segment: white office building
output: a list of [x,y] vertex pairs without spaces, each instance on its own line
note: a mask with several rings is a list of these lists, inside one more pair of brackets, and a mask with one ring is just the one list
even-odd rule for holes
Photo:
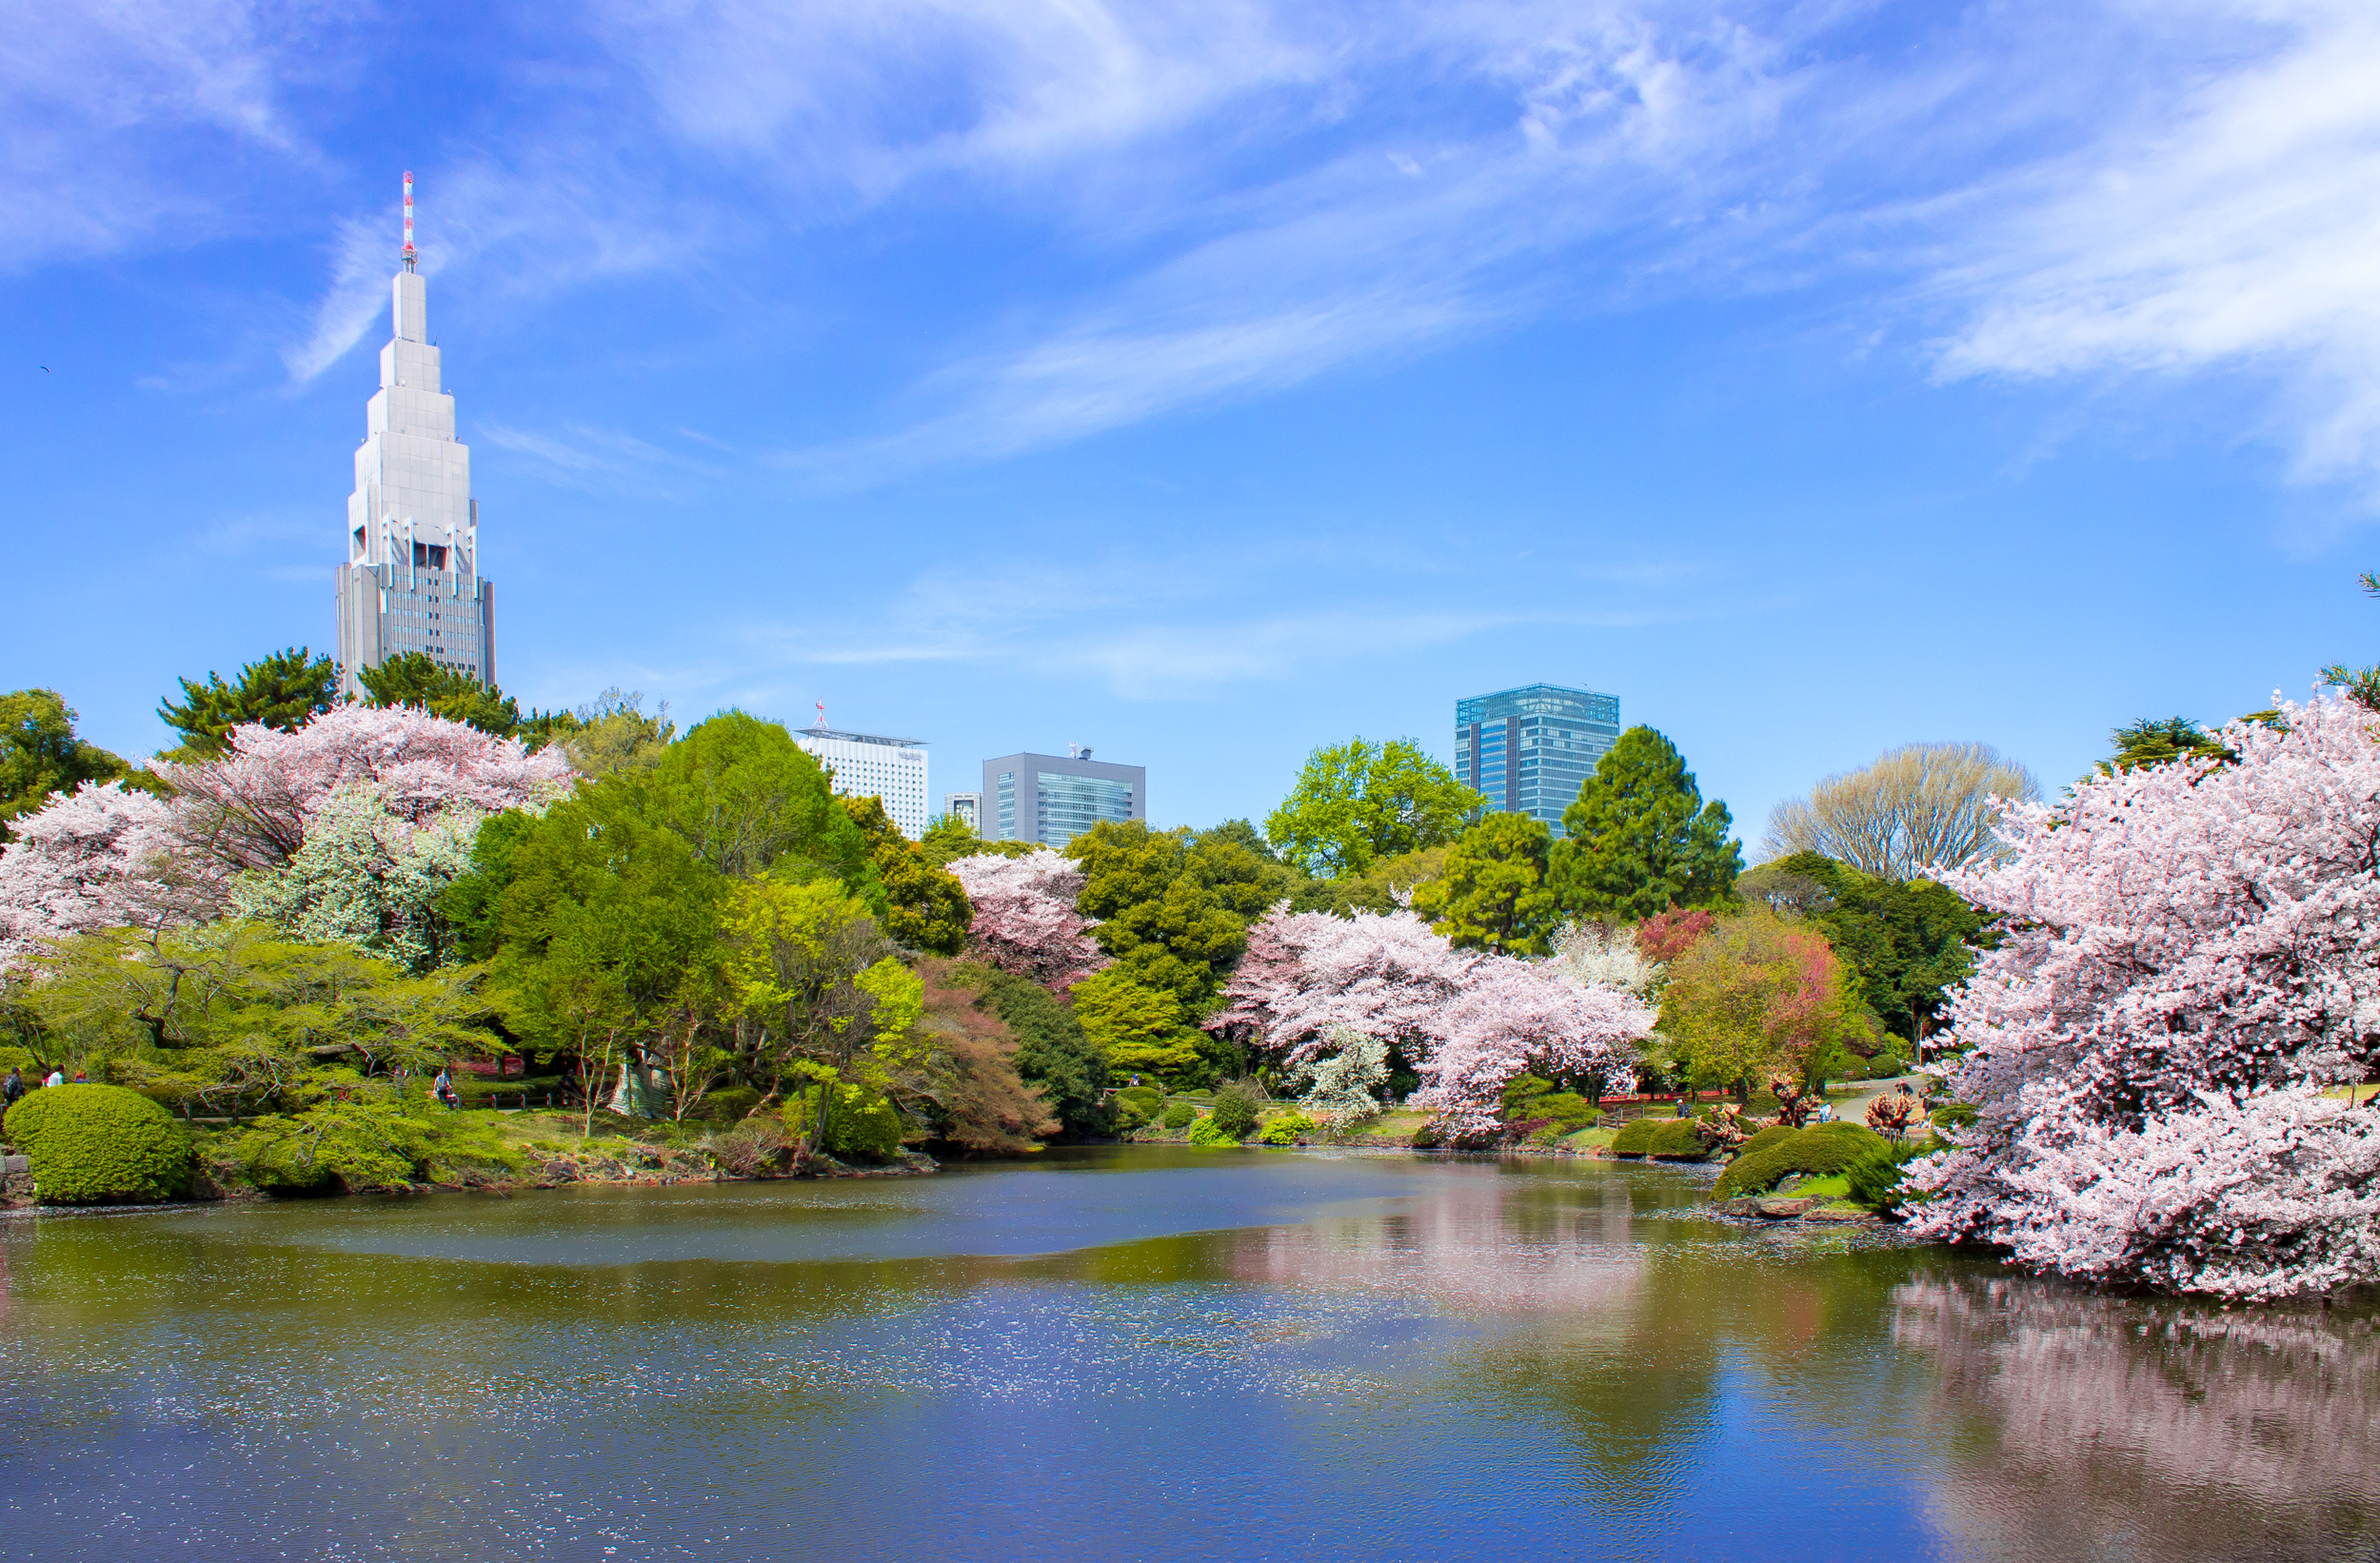
[[440,350],[427,333],[425,280],[414,267],[410,174],[406,181],[406,243],[393,287],[393,335],[380,354],[380,387],[368,402],[367,433],[355,455],[355,489],[349,501],[347,556],[337,576],[338,660],[342,696],[358,699],[365,693],[357,673],[390,657],[415,651],[487,684],[495,683],[492,585],[478,574],[477,503],[470,498],[468,447],[456,439],[453,397],[442,390]]
[[913,841],[923,837],[928,811],[926,745],[921,741],[842,731],[814,726],[795,731],[796,742],[829,769],[832,788],[840,796],[877,797],[897,827]]

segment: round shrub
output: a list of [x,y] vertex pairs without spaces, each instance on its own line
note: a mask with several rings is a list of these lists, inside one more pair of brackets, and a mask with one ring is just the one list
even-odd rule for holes
[[1221,1088],[1217,1095],[1212,1115],[1222,1128],[1237,1139],[1242,1139],[1255,1131],[1261,1106],[1260,1099],[1252,1088],[1241,1082],[1234,1082]]
[[1137,1110],[1143,1120],[1154,1118],[1164,1109],[1164,1093],[1154,1086],[1135,1086],[1117,1091],[1116,1096],[1120,1103]]
[[1723,1172],[1714,1194],[1721,1198],[1766,1192],[1788,1176],[1797,1173],[1821,1177],[1846,1172],[1856,1160],[1885,1147],[1884,1138],[1862,1125],[1846,1122],[1828,1122],[1791,1132],[1754,1154],[1749,1148],[1769,1132],[1747,1143],[1747,1154],[1738,1156]]
[[1241,1139],[1219,1121],[1220,1114],[1210,1114],[1200,1118],[1191,1126],[1188,1138],[1190,1144],[1204,1148],[1217,1148],[1237,1146]]
[[1645,1116],[1629,1121],[1616,1136],[1611,1148],[1616,1157],[1642,1157],[1676,1160],[1705,1160],[1712,1149],[1704,1143],[1696,1128],[1697,1119]]
[[[899,1113],[883,1096],[853,1083],[832,1084],[835,1095],[822,1150],[838,1157],[856,1156],[878,1159],[892,1157],[900,1149],[903,1126]],[[815,1085],[793,1096],[781,1113],[790,1137],[806,1135],[816,1120],[819,1090],[831,1088]]]
[[1197,1108],[1189,1101],[1175,1101],[1165,1108],[1162,1120],[1163,1126],[1169,1130],[1180,1130],[1190,1126],[1199,1117]]
[[1276,1117],[1264,1124],[1259,1137],[1262,1143],[1270,1145],[1295,1145],[1305,1135],[1312,1133],[1318,1126],[1316,1120],[1302,1112],[1294,1110]]
[[1,1133],[30,1157],[37,1199],[53,1205],[150,1202],[178,1197],[188,1187],[192,1153],[188,1134],[159,1104],[134,1091],[117,1086],[89,1083],[31,1091],[8,1112]]

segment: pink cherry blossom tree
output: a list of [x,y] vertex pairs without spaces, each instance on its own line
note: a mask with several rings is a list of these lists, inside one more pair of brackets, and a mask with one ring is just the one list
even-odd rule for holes
[[1340,1027],[1422,1054],[1437,1035],[1438,1018],[1458,995],[1478,957],[1456,949],[1410,911],[1339,918],[1325,912],[1291,913],[1283,902],[1249,929],[1246,949],[1224,989],[1221,1008],[1206,1024],[1274,1053],[1294,1065],[1325,1046],[1330,1028]]
[[1224,1006],[1206,1022],[1300,1067],[1355,1034],[1401,1045],[1425,1083],[1415,1099],[1434,1112],[1443,1131],[1463,1138],[1494,1130],[1503,1088],[1526,1069],[1538,1067],[1621,1082],[1634,1062],[1636,1042],[1651,1032],[1654,1013],[1634,996],[1609,986],[1577,982],[1558,964],[1459,951],[1410,911],[1339,918],[1326,913],[1294,913],[1278,906],[1249,931],[1247,950],[1224,991]]
[[1505,1087],[1524,1072],[1541,1071],[1599,1081],[1598,1094],[1632,1078],[1638,1043],[1653,1031],[1655,1013],[1641,999],[1620,988],[1582,985],[1548,963],[1492,955],[1472,964],[1459,992],[1437,1017],[1437,1041],[1417,1067],[1425,1083],[1415,1101],[1435,1111],[1441,1132],[1458,1140],[1495,1133]]
[[15,823],[16,840],[0,850],[0,971],[25,966],[49,941],[101,928],[132,926],[150,931],[198,920],[220,904],[220,884],[214,876],[192,877],[179,871],[168,801],[114,783],[86,783]]
[[2380,1110],[2319,1092],[2368,1076],[2380,1040],[2380,718],[2339,700],[2283,707],[2280,727],[2237,722],[2219,735],[2236,762],[2196,758],[2085,780],[2067,802],[2013,807],[2001,826],[2007,858],[1940,876],[1955,892],[2005,918],[2009,933],[1953,999],[1951,1090],[1979,1110],[1977,1121],[1950,1133],[1954,1148],[1915,1165],[1910,1181],[1930,1197],[1914,1207],[1913,1228],[1927,1236],[2006,1246],[2016,1262],[2038,1271],[2250,1298],[2275,1297],[2380,1278]]
[[486,814],[550,801],[570,786],[574,776],[560,744],[530,755],[522,743],[410,707],[375,707],[348,704],[319,714],[294,733],[251,723],[232,730],[229,752],[216,760],[154,766],[174,789],[173,825],[186,851],[233,869],[275,867],[295,856],[312,821],[342,788],[367,787],[391,816],[418,828],[457,806]]
[[989,965],[1034,980],[1062,994],[1078,981],[1112,963],[1090,935],[1095,923],[1075,910],[1085,877],[1081,866],[1045,848],[1016,859],[987,853],[954,861],[947,870],[959,880],[975,913],[969,931],[969,954]]
[[18,840],[0,851],[0,966],[22,966],[49,940],[95,927],[132,926],[152,930],[196,922],[230,910],[235,875],[281,871],[293,861],[334,798],[367,798],[395,839],[455,825],[515,806],[540,806],[568,789],[573,773],[558,749],[528,755],[521,744],[415,709],[350,706],[321,713],[294,734],[252,723],[232,730],[228,752],[218,760],[154,765],[174,790],[164,800],[115,785],[83,787],[15,823]]

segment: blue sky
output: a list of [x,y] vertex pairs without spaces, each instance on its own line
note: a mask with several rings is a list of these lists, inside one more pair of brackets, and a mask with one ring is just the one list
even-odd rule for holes
[[1913,739],[1985,740],[2060,783],[2142,714],[2222,719],[2307,689],[2321,663],[2375,660],[2380,610],[2355,591],[2380,482],[2380,17],[2369,3],[1628,5],[922,3],[387,7],[29,0],[0,49],[10,241],[0,256],[0,435],[13,484],[0,687],[55,686],[100,743],[143,755],[167,742],[152,708],[174,680],[332,636],[330,584],[395,261],[400,171],[415,170],[433,324],[472,458],[506,689],[542,706],[639,688],[688,720],[726,705],[929,740],[935,792],[968,785],[982,756],[1079,742],[1148,769],[1160,824],[1265,814],[1316,743],[1412,734],[1448,757],[1455,698],[1541,679],[1602,688],[1675,739],[1753,842],[1775,801]]

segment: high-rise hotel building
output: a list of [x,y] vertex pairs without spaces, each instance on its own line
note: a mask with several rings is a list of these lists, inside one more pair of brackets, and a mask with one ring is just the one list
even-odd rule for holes
[[928,756],[922,741],[826,729],[823,724],[794,730],[795,742],[829,770],[831,789],[838,795],[879,798],[894,825],[912,841],[922,839],[928,815]]
[[468,447],[455,438],[454,398],[442,390],[440,350],[426,329],[425,278],[416,270],[412,235],[411,175],[407,174],[403,267],[393,280],[393,338],[380,352],[380,387],[368,402],[367,433],[355,455],[355,489],[349,500],[347,559],[337,576],[338,660],[342,696],[361,699],[360,670],[405,652],[422,652],[438,663],[489,684],[495,682],[492,584],[478,574],[477,509],[470,496]]
[[1620,734],[1617,696],[1539,683],[1457,702],[1456,770],[1458,780],[1488,797],[1492,808],[1529,815],[1549,823],[1557,839],[1563,835],[1562,814]]

